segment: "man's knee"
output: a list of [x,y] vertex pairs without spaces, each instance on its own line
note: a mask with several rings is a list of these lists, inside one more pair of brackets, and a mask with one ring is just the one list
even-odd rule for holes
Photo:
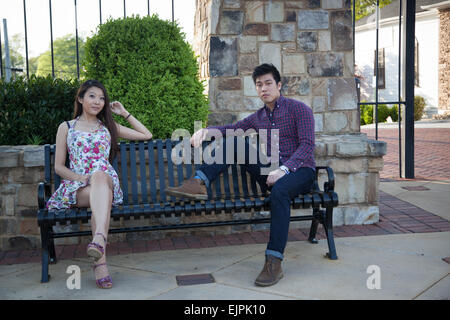
[[270,192],[270,198],[274,199],[289,198],[289,189],[284,186],[278,183],[275,183],[272,188]]

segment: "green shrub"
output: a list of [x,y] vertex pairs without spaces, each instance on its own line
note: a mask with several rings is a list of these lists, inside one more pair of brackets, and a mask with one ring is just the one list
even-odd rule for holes
[[378,121],[379,123],[384,122],[386,122],[386,120],[389,116],[390,114],[390,110],[387,106],[386,104],[382,104],[378,105]]
[[[184,36],[177,24],[162,20],[154,15],[141,18],[137,16],[114,20],[109,20],[98,28],[96,34],[87,40],[85,47],[85,58],[84,65],[86,78],[99,80],[104,84],[108,91],[111,100],[118,100],[122,102],[126,109],[147,126],[156,138],[169,138],[174,129],[183,128],[193,132],[195,120],[202,120],[205,124],[208,113],[208,101],[203,92],[203,85],[198,78],[198,65],[190,45],[184,40]],[[126,124],[122,119],[117,119],[119,123]]]
[[422,118],[424,111],[424,109],[426,105],[425,99],[421,96],[415,96],[414,99],[414,121],[422,120],[420,119]]
[[360,125],[364,125],[366,124],[364,120],[364,107],[366,106],[362,105],[360,107]]
[[36,144],[55,143],[56,134],[58,126],[61,122],[72,118],[74,98],[79,85],[78,80],[70,80],[54,79],[50,76],[44,77],[39,77],[32,75],[29,80],[22,77],[7,83],[0,79],[0,145],[13,145]]
[[397,122],[398,120],[398,105],[394,105],[390,110],[390,114],[389,114],[391,117],[393,121],[393,122]]
[[363,116],[364,122],[365,124],[369,124],[373,123],[373,105],[365,105],[364,107]]

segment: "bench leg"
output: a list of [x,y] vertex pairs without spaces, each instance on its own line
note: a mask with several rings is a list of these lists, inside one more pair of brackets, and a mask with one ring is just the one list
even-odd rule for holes
[[49,232],[48,228],[46,227],[41,226],[41,246],[42,244],[41,261],[42,272],[41,279],[41,283],[44,283],[48,282],[50,277],[49,272],[49,236],[48,232]]
[[[310,243],[317,244],[318,242],[318,240],[316,238],[317,229],[319,224],[319,222],[318,218],[314,218],[311,223],[310,231],[309,235],[308,240]],[[316,217],[317,217],[319,213],[319,209],[317,208],[313,208],[313,216]]]
[[57,262],[55,247],[54,243],[54,239],[53,238],[49,240],[49,260],[50,264],[56,264]]
[[327,240],[329,251],[326,255],[329,259],[333,260],[337,260],[338,258],[336,253],[335,242],[334,244],[333,225],[332,221],[333,213],[333,208],[331,207],[327,207],[324,219],[324,224],[323,224],[327,238]]

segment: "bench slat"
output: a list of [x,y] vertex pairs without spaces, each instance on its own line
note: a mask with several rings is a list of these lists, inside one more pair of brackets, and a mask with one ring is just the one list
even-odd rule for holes
[[44,172],[45,182],[50,183],[51,183],[51,160],[51,149],[50,145],[46,144],[44,148],[44,153],[45,165]]
[[157,147],[158,163],[158,168],[160,187],[160,201],[162,202],[166,202],[165,187],[165,172],[163,156],[163,144],[162,140],[157,140],[156,143]]
[[141,190],[141,194],[142,202],[144,203],[148,203],[147,182],[146,164],[145,157],[145,145],[147,144],[141,141],[138,146],[139,151],[140,171]]
[[246,198],[250,197],[249,196],[248,186],[247,179],[247,173],[245,169],[241,167],[240,174],[241,172],[241,179],[244,196]]
[[121,180],[123,195],[123,204],[128,206],[129,202],[128,187],[128,183],[129,179],[128,179],[127,156],[126,143],[121,141],[120,146],[121,166]]
[[238,170],[236,165],[231,165],[232,173],[232,177],[234,194],[234,198],[236,199],[240,198],[240,193],[238,181]]
[[134,141],[129,143],[130,149],[130,153],[129,151],[130,159],[131,183],[132,197],[133,204],[137,204],[139,203],[138,198],[137,178],[136,153],[136,149]]
[[[166,140],[165,145],[167,160],[167,164],[168,180],[169,186],[173,187],[174,185],[175,187],[174,181],[174,177],[172,157],[171,158],[172,148],[172,143],[170,139]],[[174,196],[170,196],[170,201],[175,201],[175,197]]]
[[252,176],[250,174],[250,181],[252,192],[252,196],[257,198],[258,194],[256,183],[256,179]]
[[226,199],[230,199],[231,198],[230,191],[229,181],[228,168],[222,175],[224,183],[224,190]]
[[149,161],[148,159],[149,172],[150,190],[152,201],[152,203],[156,203],[157,201],[156,179],[155,174],[155,165],[154,150],[155,146],[153,141],[151,139],[148,143],[148,155]]

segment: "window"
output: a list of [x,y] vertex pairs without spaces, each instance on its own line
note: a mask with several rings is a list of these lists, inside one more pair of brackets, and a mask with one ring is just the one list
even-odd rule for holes
[[[380,48],[379,50],[378,48],[378,86],[377,84],[378,89],[385,89],[385,52],[384,48]],[[377,64],[376,57],[376,51],[375,49],[374,56],[374,76],[376,76],[376,68]]]

